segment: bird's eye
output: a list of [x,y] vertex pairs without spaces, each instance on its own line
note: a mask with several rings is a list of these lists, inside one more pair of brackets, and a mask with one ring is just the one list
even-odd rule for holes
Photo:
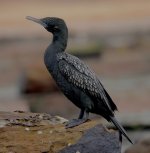
[[57,30],[59,29],[58,26],[54,26],[54,29]]

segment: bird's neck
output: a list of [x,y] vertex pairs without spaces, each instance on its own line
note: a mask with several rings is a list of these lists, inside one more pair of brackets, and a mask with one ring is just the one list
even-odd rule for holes
[[67,46],[68,34],[68,32],[66,31],[62,31],[64,32],[54,34],[53,37],[53,39],[52,44],[55,49],[56,53],[63,52],[64,52]]
[[44,59],[45,64],[49,71],[52,72],[54,68],[54,65],[58,65],[56,63],[56,55],[59,53],[64,52],[67,46],[68,35],[68,31],[67,30],[60,33],[53,34],[53,38],[52,42],[48,47],[45,52]]

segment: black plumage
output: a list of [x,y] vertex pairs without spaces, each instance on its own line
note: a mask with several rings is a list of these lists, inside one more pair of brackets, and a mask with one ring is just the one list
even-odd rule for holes
[[[44,61],[46,66],[48,70],[51,74],[56,82],[58,86],[68,99],[72,101],[75,105],[81,109],[81,111],[78,119],[75,119],[69,122],[66,127],[72,127],[80,124],[87,121],[89,112],[101,115],[108,121],[114,122],[113,123],[125,137],[132,143],[125,130],[115,118],[114,113],[117,109],[117,107],[107,92],[94,72],[84,63],[78,58],[74,56],[64,52],[66,48],[67,44],[68,36],[68,30],[64,20],[60,19],[61,18],[50,17],[38,19],[31,17],[27,17],[27,19],[31,20],[40,24],[49,32],[53,33],[53,40],[46,50],[44,56]],[[83,115],[85,111],[86,115]]]

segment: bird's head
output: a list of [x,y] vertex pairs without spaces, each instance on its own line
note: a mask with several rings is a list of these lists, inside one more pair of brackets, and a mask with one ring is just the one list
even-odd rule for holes
[[63,19],[62,19],[55,17],[47,17],[40,19],[35,18],[30,16],[27,16],[26,19],[33,21],[43,26],[47,31],[52,33],[54,34],[59,33],[63,31],[67,30],[67,27]]

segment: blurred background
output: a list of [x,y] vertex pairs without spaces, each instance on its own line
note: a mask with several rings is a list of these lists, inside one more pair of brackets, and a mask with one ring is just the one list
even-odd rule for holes
[[106,0],[81,1],[65,0],[48,0],[42,1],[38,0],[34,1],[4,0],[0,0],[0,111],[12,111],[19,110],[37,112],[45,112],[54,115],[59,115],[68,119],[74,118],[78,116],[79,110],[70,102],[64,97],[55,84],[47,71],[43,61],[43,57],[44,51],[52,39],[52,35],[39,25],[24,19],[28,15],[39,18],[50,16],[62,18],[66,21],[69,31],[69,38],[67,52],[76,55],[86,62],[97,74],[100,77],[101,81],[119,108],[117,115],[122,124],[129,129],[136,129],[137,133],[132,131],[130,135],[135,141],[149,135],[150,121],[150,1],[144,0]]

